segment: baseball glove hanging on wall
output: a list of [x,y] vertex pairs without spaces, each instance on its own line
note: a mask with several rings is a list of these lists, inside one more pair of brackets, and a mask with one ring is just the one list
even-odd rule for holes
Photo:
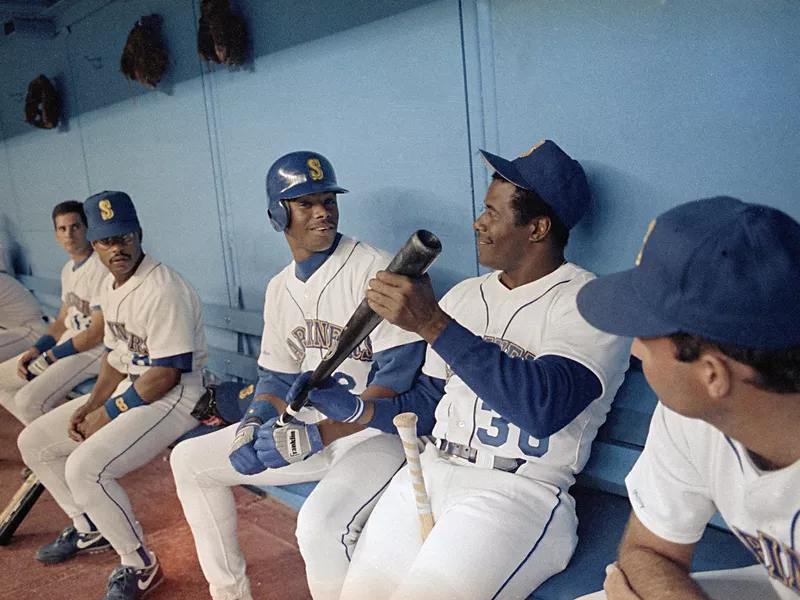
[[60,116],[59,99],[55,88],[48,78],[43,74],[30,82],[27,93],[25,104],[25,121],[36,128],[51,129],[57,126]]
[[163,48],[163,43],[161,37],[161,19],[158,14],[141,17],[130,32],[120,60],[120,70],[128,79],[132,79],[145,86],[153,88],[160,82],[168,65],[168,54]]
[[198,30],[198,53],[202,60],[228,66],[241,65],[245,63],[247,48],[247,34],[245,22],[230,10],[229,0],[201,0],[200,5],[201,14]]

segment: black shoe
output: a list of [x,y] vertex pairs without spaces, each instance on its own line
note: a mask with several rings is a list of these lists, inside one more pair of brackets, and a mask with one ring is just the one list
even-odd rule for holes
[[43,563],[55,563],[63,561],[80,554],[101,552],[110,549],[111,545],[99,532],[79,533],[73,526],[69,526],[63,531],[55,542],[48,544],[37,551],[36,560]]
[[102,600],[140,600],[147,597],[163,580],[163,573],[155,556],[151,554],[153,562],[150,566],[139,569],[125,565],[118,565],[110,576],[107,591]]

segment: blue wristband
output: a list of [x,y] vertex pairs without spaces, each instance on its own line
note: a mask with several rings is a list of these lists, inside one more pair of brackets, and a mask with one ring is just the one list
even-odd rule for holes
[[71,339],[67,341],[52,348],[52,354],[55,359],[59,359],[74,355],[78,353],[78,350],[74,347],[73,340]]
[[54,347],[57,343],[56,339],[52,336],[48,334],[44,334],[35,342],[34,346],[41,354]]
[[266,400],[256,400],[251,403],[242,420],[242,423],[245,423],[251,419],[257,419],[262,424],[275,417],[276,411],[272,404]]
[[132,384],[122,394],[113,396],[106,401],[104,405],[106,411],[108,415],[112,420],[120,414],[138,406],[141,406],[146,404],[136,391]]

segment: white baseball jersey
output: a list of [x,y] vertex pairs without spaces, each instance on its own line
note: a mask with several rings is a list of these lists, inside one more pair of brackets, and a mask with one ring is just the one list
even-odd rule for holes
[[100,260],[98,254],[93,251],[90,256],[77,265],[70,259],[61,270],[61,298],[63,306],[67,309],[65,324],[68,331],[73,332],[70,337],[79,332],[88,329],[91,323],[91,312],[93,307],[99,307],[100,296],[105,278],[110,274]]
[[[299,373],[314,369],[335,345],[344,326],[364,297],[369,281],[378,270],[385,269],[391,259],[389,255],[367,244],[343,236],[334,252],[305,283],[295,276],[295,262],[291,263],[269,282],[266,292],[261,352],[258,363],[262,368],[284,373]],[[384,321],[360,344],[340,366],[334,376],[356,394],[365,389],[375,353],[420,340],[418,336],[395,327]],[[323,418],[317,410],[299,415],[304,422],[315,422]]]
[[678,544],[692,544],[700,539],[710,518],[718,510],[731,529],[753,553],[766,570],[779,597],[797,600],[800,590],[800,462],[776,471],[766,472],[756,467],[745,448],[704,421],[683,417],[659,403],[653,416],[645,448],[625,482],[635,514],[646,527],[661,538]]
[[33,324],[42,324],[42,313],[38,303],[31,293],[26,290],[22,284],[12,276],[5,273],[0,273],[0,328],[10,329]]
[[153,360],[192,353],[191,372],[182,373],[181,384],[196,387],[202,386],[202,369],[208,361],[208,351],[202,321],[202,312],[200,300],[194,288],[177,272],[146,255],[133,276],[120,287],[114,289],[115,279],[110,273],[104,281],[100,302],[105,321],[104,344],[109,350],[108,363],[120,372],[135,376],[141,375],[148,371]]
[[535,439],[489,407],[453,372],[429,346],[423,371],[428,375],[446,380],[445,392],[436,409],[435,437],[487,451],[495,455],[529,461],[517,473],[551,482],[565,489],[574,482],[574,475],[584,466],[598,428],[604,421],[615,394],[622,382],[629,359],[629,340],[606,334],[589,325],[579,314],[576,303],[577,291],[595,276],[572,263],[566,263],[555,271],[533,282],[510,290],[499,281],[500,271],[463,281],[446,294],[440,304],[443,310],[471,332],[498,344],[508,356],[532,359],[546,355],[557,355],[576,361],[591,370],[602,383],[602,395],[581,412],[572,422],[548,438]]

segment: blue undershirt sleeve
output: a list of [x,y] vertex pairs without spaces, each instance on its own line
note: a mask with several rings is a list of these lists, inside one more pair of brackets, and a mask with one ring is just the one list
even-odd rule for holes
[[396,433],[396,429],[392,421],[395,415],[405,412],[413,412],[418,415],[417,432],[418,436],[431,435],[435,422],[435,412],[437,404],[444,394],[445,380],[421,374],[416,378],[413,388],[393,398],[372,399],[376,411],[367,426],[389,433]]
[[418,341],[388,349],[384,351],[378,352],[373,355],[373,364],[367,380],[367,385],[379,385],[393,390],[399,394],[412,388],[415,379],[421,368],[425,356],[427,344],[423,341]]
[[167,367],[179,369],[182,372],[187,373],[192,371],[192,352],[155,359],[151,359],[150,364],[153,366]]
[[545,355],[532,360],[506,355],[497,344],[481,339],[452,319],[431,347],[450,367],[489,407],[535,438],[542,439],[555,433],[575,419],[588,405],[602,394],[602,385],[598,377],[584,365],[572,359],[555,355]]
[[276,396],[284,400],[292,384],[299,375],[298,373],[284,373],[270,370],[258,367],[259,378],[255,388],[254,397],[255,398],[262,394],[268,394]]

